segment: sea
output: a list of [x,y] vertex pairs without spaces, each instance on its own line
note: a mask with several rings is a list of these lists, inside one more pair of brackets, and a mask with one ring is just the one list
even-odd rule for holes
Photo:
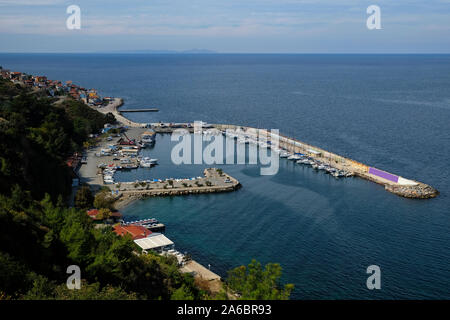
[[[277,175],[262,176],[258,164],[222,165],[223,170],[239,180],[243,187],[236,192],[146,199],[135,202],[122,210],[127,220],[155,217],[166,225],[166,236],[174,242],[178,250],[190,254],[194,259],[225,278],[229,269],[248,264],[253,258],[263,264],[278,263],[282,266],[281,283],[295,284],[291,299],[450,299],[450,55],[341,55],[249,54],[0,54],[0,64],[3,68],[75,83],[87,88],[95,88],[103,96],[123,97],[125,103],[122,108],[158,108],[159,112],[125,114],[132,120],[140,122],[191,122],[224,123],[279,130],[283,134],[378,168],[431,185],[440,191],[438,198],[423,200],[406,199],[385,191],[382,186],[359,178],[339,179],[281,158]],[[172,163],[170,154],[174,143],[169,135],[158,135],[154,147],[145,151],[146,155],[159,159],[159,166],[118,173],[117,180],[124,181],[143,179],[197,177],[210,165],[177,165]],[[381,288],[369,291],[367,267],[380,266]]]

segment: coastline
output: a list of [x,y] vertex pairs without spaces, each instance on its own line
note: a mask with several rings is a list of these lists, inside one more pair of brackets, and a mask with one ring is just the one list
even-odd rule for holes
[[98,111],[105,114],[110,113],[112,113],[115,117],[117,121],[129,127],[141,127],[145,126],[145,124],[134,122],[130,120],[125,117],[120,113],[119,108],[124,104],[124,100],[121,98],[114,98],[113,100],[109,102],[106,106],[94,109]]
[[[426,199],[433,198],[439,195],[439,191],[431,186],[419,181],[404,178],[388,172],[375,168],[354,160],[336,154],[315,146],[310,145],[296,139],[279,134],[278,137],[280,146],[293,153],[304,153],[313,158],[323,162],[333,162],[333,166],[342,170],[349,170],[352,175],[378,184],[384,186],[385,190],[398,196],[413,199]],[[115,98],[107,106],[99,109],[103,113],[112,112],[118,121],[128,126],[136,128],[143,128],[147,124],[134,122],[121,115],[118,109],[123,103],[123,99],[119,98]],[[212,127],[224,131],[228,129],[235,130],[244,130],[248,132],[253,132],[261,133],[265,136],[272,138],[272,134],[266,130],[256,128],[226,124],[212,124]],[[162,127],[157,123],[151,123],[151,127],[158,133],[171,133],[176,128],[183,127],[190,129],[187,131],[192,131],[192,123],[179,123]]]

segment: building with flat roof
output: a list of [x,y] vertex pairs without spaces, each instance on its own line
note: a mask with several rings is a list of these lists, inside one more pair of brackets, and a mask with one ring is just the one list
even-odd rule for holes
[[164,235],[160,233],[153,233],[149,236],[144,238],[134,240],[134,241],[141,249],[146,251],[149,250],[154,250],[160,252],[164,250],[165,251],[166,251],[173,248],[174,247],[174,243]]

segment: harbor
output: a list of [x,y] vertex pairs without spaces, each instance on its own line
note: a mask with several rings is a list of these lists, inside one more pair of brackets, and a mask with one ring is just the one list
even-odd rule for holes
[[[209,134],[211,130],[216,129],[220,135],[227,136],[231,130],[231,136],[237,143],[252,144],[257,144],[259,148],[268,148],[279,154],[280,158],[284,158],[296,162],[296,164],[309,166],[313,169],[325,172],[337,178],[346,178],[355,176],[378,184],[384,186],[385,190],[402,197],[419,199],[423,199],[436,197],[439,193],[436,189],[424,183],[402,177],[336,154],[293,138],[288,137],[281,134],[276,135],[263,129],[233,125],[215,124],[206,124],[204,134]],[[150,128],[156,133],[171,133],[178,129],[183,129],[190,133],[194,132],[194,123],[164,123],[138,124],[134,123],[134,129],[144,130],[144,128]],[[277,140],[278,146],[271,145],[273,140]],[[260,136],[267,137],[263,140],[257,140]]]
[[[255,141],[256,137],[261,134],[268,137],[266,141],[259,142],[259,147],[270,148],[271,139],[277,139],[279,147],[274,151],[279,153],[281,157],[285,157],[295,161],[299,164],[304,165],[311,165],[313,169],[324,170],[337,178],[355,176],[378,184],[384,186],[385,190],[392,193],[405,198],[422,199],[435,198],[440,192],[428,184],[399,176],[357,161],[311,145],[299,140],[281,134],[275,135],[263,129],[227,124],[209,124],[204,128],[208,130],[215,128],[225,135],[227,130],[231,130],[238,133],[234,135],[237,140],[247,144],[250,141]],[[107,108],[103,107],[101,112],[112,112],[115,116],[119,117],[118,120],[131,127],[138,128],[150,128],[157,133],[171,133],[175,130],[180,129],[184,129],[191,133],[194,132],[194,123],[137,123],[129,120],[120,114],[119,109],[123,102],[121,99],[110,103]]]

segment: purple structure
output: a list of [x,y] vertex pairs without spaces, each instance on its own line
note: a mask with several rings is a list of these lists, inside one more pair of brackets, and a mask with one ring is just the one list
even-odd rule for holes
[[369,170],[369,174],[372,174],[396,183],[398,183],[398,181],[399,177],[386,172],[380,170],[375,168],[370,167]]

